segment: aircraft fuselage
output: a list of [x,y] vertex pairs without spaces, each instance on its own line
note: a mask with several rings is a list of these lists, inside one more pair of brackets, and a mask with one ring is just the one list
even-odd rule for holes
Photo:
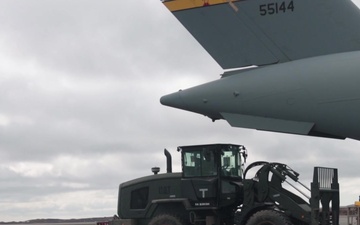
[[344,139],[351,138],[360,140],[360,56],[360,51],[349,52],[308,58],[251,69],[225,76],[217,80],[161,97],[161,104],[205,115],[214,120],[219,119],[225,119],[232,126],[279,132]]

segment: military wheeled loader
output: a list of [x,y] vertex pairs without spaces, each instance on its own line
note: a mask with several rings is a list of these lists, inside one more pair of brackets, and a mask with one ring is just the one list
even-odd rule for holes
[[[247,152],[244,146],[231,144],[213,144],[209,145],[184,146],[178,147],[178,151],[181,152],[182,173],[172,173],[171,155],[165,148],[164,152],[167,158],[167,173],[159,174],[159,167],[152,168],[153,175],[132,180],[121,184],[119,189],[118,214],[121,219],[121,224],[142,225],[231,225],[235,224],[242,225],[339,225],[339,188],[337,170],[332,168],[315,167],[313,181],[310,189],[298,181],[299,174],[283,163],[257,162],[252,163],[244,171],[244,165],[247,156]],[[246,177],[251,169],[254,173],[254,168],[259,168],[251,178]],[[293,192],[297,192],[306,197],[304,190],[310,193],[306,200]],[[301,184],[298,188],[295,184]],[[293,187],[295,191],[290,191]]]

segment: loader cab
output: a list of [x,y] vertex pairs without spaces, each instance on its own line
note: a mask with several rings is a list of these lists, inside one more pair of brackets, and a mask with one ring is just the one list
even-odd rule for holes
[[181,151],[182,161],[182,189],[187,197],[191,200],[191,204],[195,207],[215,207],[219,208],[230,207],[234,207],[242,198],[240,189],[242,188],[242,182],[243,166],[247,156],[245,147],[241,145],[225,144],[214,144],[212,145],[206,145],[186,146],[178,147],[178,151]]
[[247,154],[244,146],[240,145],[224,144],[216,144],[214,145],[208,145],[188,146],[178,147],[178,151],[182,151],[182,165],[183,177],[215,177],[213,176],[228,177],[240,178],[242,177],[244,162],[246,159]]

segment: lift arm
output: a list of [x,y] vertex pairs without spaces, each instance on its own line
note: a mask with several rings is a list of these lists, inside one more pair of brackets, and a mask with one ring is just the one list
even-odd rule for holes
[[[246,221],[247,215],[266,208],[273,208],[281,211],[293,219],[313,225],[338,225],[339,201],[339,187],[337,179],[337,170],[330,168],[323,168],[315,167],[314,172],[314,177],[311,190],[306,187],[298,181],[299,174],[286,165],[281,163],[271,163],[262,161],[251,164],[244,172],[244,203],[241,209],[241,219]],[[310,204],[302,198],[286,189],[282,185],[288,178],[300,184],[311,192]],[[256,166],[262,166],[256,173],[255,177],[251,179],[246,179],[246,175],[249,170]],[[320,213],[319,203],[320,201],[323,207]],[[294,186],[290,184],[292,186],[305,196],[307,196]],[[329,206],[330,202],[332,205],[331,213]]]

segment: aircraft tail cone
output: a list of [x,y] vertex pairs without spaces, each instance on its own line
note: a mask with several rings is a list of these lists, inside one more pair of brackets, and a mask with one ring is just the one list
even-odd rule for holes
[[163,96],[161,97],[160,101],[162,105],[164,105],[176,108],[187,110],[187,108],[181,96],[181,90],[178,92],[177,92]]

